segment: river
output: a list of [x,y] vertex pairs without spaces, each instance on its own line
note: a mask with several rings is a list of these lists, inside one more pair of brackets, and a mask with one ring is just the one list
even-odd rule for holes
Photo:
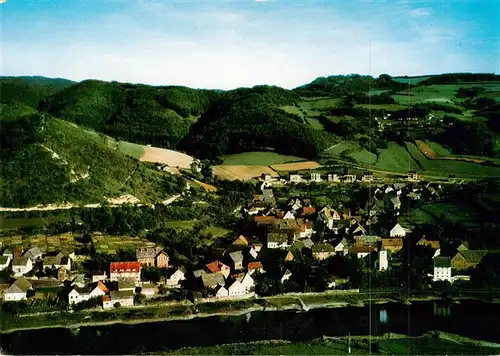
[[269,312],[255,312],[241,316],[211,317],[180,321],[156,322],[130,325],[122,324],[82,327],[77,330],[58,328],[18,331],[1,335],[1,348],[8,354],[129,354],[141,352],[152,352],[191,346],[204,346],[271,339],[283,339],[293,341],[306,341],[325,335],[329,336],[362,335],[379,335],[389,332],[418,336],[430,330],[438,330],[487,341],[500,342],[500,305],[471,300],[466,300],[456,304],[441,302],[414,302],[410,305],[394,303],[357,307],[350,307],[326,309],[315,309],[308,312],[285,311]]

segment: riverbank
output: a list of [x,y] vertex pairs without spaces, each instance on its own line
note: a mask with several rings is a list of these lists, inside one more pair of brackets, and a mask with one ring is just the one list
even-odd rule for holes
[[[156,304],[109,310],[98,309],[75,312],[66,311],[29,314],[15,316],[8,314],[2,313],[0,319],[1,334],[17,331],[50,328],[66,328],[75,329],[88,326],[101,326],[117,324],[136,324],[182,320],[191,320],[197,318],[203,318],[221,316],[237,316],[255,312],[267,312],[292,310],[304,312],[315,309],[326,308],[342,308],[351,306],[362,307],[372,304],[400,303],[407,304],[414,302],[443,300],[442,296],[434,295],[403,295],[399,293],[373,292],[375,293],[329,293],[281,295],[268,297],[200,303],[192,303],[188,302]],[[460,302],[461,299],[485,301],[491,303],[498,303],[499,298],[487,298],[470,295],[454,297],[448,301]]]
[[379,336],[362,336],[324,337],[307,342],[294,343],[286,340],[273,340],[245,343],[238,343],[221,345],[209,347],[190,347],[168,352],[147,353],[147,355],[239,355],[243,354],[248,355],[272,355],[276,354],[283,355],[345,355],[349,352],[356,355],[373,354],[385,355],[440,354],[471,355],[497,354],[500,350],[500,344],[480,341],[453,334],[438,332],[430,332],[421,336],[411,337],[405,335],[390,333]]

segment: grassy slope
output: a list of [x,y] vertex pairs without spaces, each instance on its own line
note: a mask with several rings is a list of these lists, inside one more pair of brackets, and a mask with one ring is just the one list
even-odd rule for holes
[[18,207],[52,203],[72,202],[79,203],[96,203],[104,200],[104,196],[109,197],[127,194],[132,194],[145,201],[149,201],[166,196],[173,192],[179,191],[180,184],[176,178],[154,170],[122,153],[104,145],[100,136],[68,122],[46,116],[40,134],[40,143],[28,143],[7,154],[3,153],[0,190],[2,206]]
[[270,165],[277,164],[300,161],[305,159],[299,157],[287,155],[283,155],[273,152],[260,152],[250,151],[252,152],[239,153],[241,154],[226,155],[220,156],[223,160],[223,164],[228,165]]

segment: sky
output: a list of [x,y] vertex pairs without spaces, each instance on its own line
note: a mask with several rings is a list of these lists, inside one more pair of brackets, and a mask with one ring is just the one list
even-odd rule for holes
[[1,0],[0,11],[2,44],[0,61],[3,75],[38,75],[76,80],[94,79],[160,85],[183,85],[191,87],[227,89],[265,84],[291,88],[308,83],[316,78],[331,75],[356,73],[377,76],[383,73],[394,75],[416,75],[449,72],[475,72],[500,73],[500,0],[387,1],[311,0],[292,1],[270,0],[150,1],[144,0]]

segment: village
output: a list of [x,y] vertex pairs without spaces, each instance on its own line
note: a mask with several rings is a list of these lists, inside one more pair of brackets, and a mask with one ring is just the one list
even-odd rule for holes
[[[442,253],[441,241],[428,239],[425,235],[417,235],[409,227],[396,221],[404,202],[424,199],[438,199],[447,188],[440,184],[424,182],[414,173],[396,183],[372,184],[374,176],[366,175],[358,180],[355,175],[340,176],[330,173],[323,177],[318,173],[311,173],[309,182],[322,183],[370,184],[372,192],[365,209],[354,212],[344,207],[314,206],[307,196],[290,196],[285,204],[278,203],[274,195],[273,185],[302,183],[308,180],[297,174],[291,174],[287,182],[264,174],[260,179],[251,205],[241,208],[241,218],[251,223],[251,234],[237,234],[233,241],[215,254],[205,257],[211,262],[196,266],[171,264],[172,257],[160,246],[136,248],[135,258],[110,262],[107,270],[82,270],[80,262],[89,256],[80,256],[70,249],[48,253],[36,245],[25,251],[19,246],[4,246],[0,259],[0,270],[10,275],[13,281],[3,292],[4,302],[17,302],[30,300],[41,285],[50,281],[55,286],[66,285],[66,304],[71,308],[84,305],[89,308],[110,309],[138,305],[177,292],[197,301],[215,301],[251,298],[261,295],[326,291],[359,288],[361,284],[353,276],[362,273],[372,273],[379,276],[394,271],[405,271],[405,265],[415,262],[404,258],[411,251],[423,264],[420,276],[430,288],[436,283],[452,283],[469,280],[471,272],[490,251],[469,248],[468,241],[456,241],[454,246],[446,248],[447,254]],[[350,271],[344,270],[347,263],[355,268]]]

